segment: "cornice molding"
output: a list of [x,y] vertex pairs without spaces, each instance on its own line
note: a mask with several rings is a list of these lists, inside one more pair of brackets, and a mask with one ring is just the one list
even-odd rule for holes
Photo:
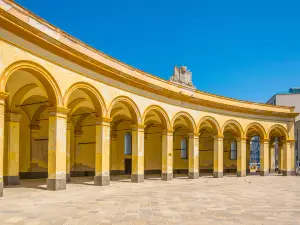
[[[191,90],[181,85],[177,85],[149,74],[125,64],[89,46],[77,39],[72,37],[66,33],[57,28],[15,3],[7,0],[0,0],[0,19],[1,25],[3,24],[4,29],[8,30],[25,39],[55,54],[71,61],[95,72],[119,81],[162,96],[189,103],[223,110],[249,114],[280,117],[287,118],[295,118],[299,113],[294,113],[292,107],[282,107],[237,100],[221,96],[214,95],[196,90],[196,91]],[[28,17],[40,24],[49,30],[47,34],[29,24]],[[11,6],[14,10],[8,9],[1,6],[4,3]],[[87,51],[95,57],[93,58],[86,54]],[[102,57],[102,61],[96,60],[96,58]],[[53,32],[51,38],[49,31]],[[152,83],[155,79],[157,84]],[[77,45],[78,48],[71,47]],[[232,104],[241,104],[239,106]],[[27,17],[27,23],[25,19]]]

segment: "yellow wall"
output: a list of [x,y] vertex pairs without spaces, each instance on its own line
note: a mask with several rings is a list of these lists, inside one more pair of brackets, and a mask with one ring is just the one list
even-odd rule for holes
[[[283,107],[276,107],[253,103],[245,102],[208,94],[184,88],[140,72],[106,57],[103,62],[106,62],[106,66],[114,68],[118,72],[127,74],[130,78],[143,79],[139,87],[130,85],[128,80],[122,81],[112,78],[93,69],[71,62],[67,57],[63,58],[24,39],[0,27],[0,58],[1,92],[9,92],[8,105],[12,104],[13,98],[22,87],[35,84],[36,87],[25,93],[18,98],[20,104],[32,97],[40,101],[48,99],[49,104],[55,102],[57,107],[67,108],[71,100],[76,100],[76,95],[69,98],[71,87],[77,86],[89,90],[92,96],[82,94],[80,98],[84,98],[87,103],[81,108],[89,108],[90,112],[95,111],[97,103],[101,106],[97,109],[103,117],[108,118],[112,116],[116,100],[120,98],[126,103],[119,112],[119,116],[123,115],[127,120],[129,110],[138,121],[131,120],[142,126],[144,122],[143,117],[146,110],[151,106],[155,105],[161,107],[166,115],[165,122],[168,130],[172,130],[176,121],[176,115],[181,112],[185,113],[189,126],[189,130],[198,134],[201,120],[207,117],[214,121],[219,136],[223,135],[224,127],[227,121],[233,120],[232,124],[238,124],[243,138],[247,136],[246,132],[253,122],[261,125],[261,133],[264,139],[269,139],[269,132],[273,126],[278,126],[288,140],[294,140],[294,120],[291,108]],[[83,123],[82,136],[77,140],[74,136],[74,127],[71,132],[71,156],[76,155],[72,162],[77,170],[94,170],[95,166],[95,138],[95,127],[86,125],[96,123],[88,120]],[[30,168],[30,133],[29,124],[38,105],[32,106],[28,113],[29,119],[22,110],[18,112],[23,115],[20,125],[20,172],[27,172]],[[124,136],[131,128],[130,123],[122,123],[116,127],[116,143],[111,145],[111,170],[124,170],[124,158],[129,156],[124,156]],[[161,134],[149,134],[145,143],[145,170],[161,170]],[[212,168],[213,156],[213,138],[205,141],[200,138],[199,148],[207,151],[200,151],[200,169]],[[188,160],[180,158],[180,142],[183,136],[187,137],[187,133],[179,133],[175,131],[173,156],[174,169],[188,169]],[[39,122],[40,129],[37,134],[37,139],[47,139],[49,130],[47,109],[39,118],[46,119]],[[236,160],[229,160],[230,148],[230,142],[224,139],[224,168],[236,168]],[[225,105],[222,109],[214,107],[214,103],[208,106],[184,101],[185,96],[192,96],[198,99]],[[160,88],[165,88],[183,94],[177,98],[173,96],[165,97],[157,94]],[[47,171],[47,160],[35,160],[36,171]],[[31,73],[27,70],[18,70],[8,79],[11,68],[32,68],[36,73]],[[152,85],[156,91],[150,92],[145,89]],[[91,144],[81,145],[79,151],[76,145],[77,142]],[[98,52],[93,56],[98,58]],[[233,111],[232,107],[240,109]],[[85,49],[88,55],[89,50]],[[256,109],[255,113],[251,109]]]

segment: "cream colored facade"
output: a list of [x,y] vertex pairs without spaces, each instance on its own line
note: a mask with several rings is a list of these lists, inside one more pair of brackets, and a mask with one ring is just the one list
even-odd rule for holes
[[[280,137],[280,144],[282,151],[280,169],[284,175],[290,175],[294,167],[294,119],[298,114],[290,107],[281,107],[236,100],[206,93],[169,82],[131,67],[92,48],[55,27],[13,2],[6,0],[0,0],[0,90],[1,94],[0,141],[0,183],[9,185],[18,184],[20,178],[47,177],[47,186],[49,190],[60,190],[66,188],[66,183],[72,176],[95,175],[95,185],[109,185],[110,175],[126,173],[126,161],[130,166],[132,182],[143,182],[145,173],[160,173],[163,180],[171,180],[174,172],[188,173],[189,178],[194,179],[199,178],[199,172],[212,172],[214,177],[222,177],[224,171],[236,171],[238,176],[245,176],[250,155],[249,150],[249,140],[254,136],[260,136],[261,144],[261,175],[266,175],[272,170],[274,137]],[[132,139],[132,154],[124,155],[124,136],[130,132]],[[237,160],[230,160],[230,145],[234,139],[237,143]],[[188,158],[181,158],[181,142],[184,137],[187,141]]]

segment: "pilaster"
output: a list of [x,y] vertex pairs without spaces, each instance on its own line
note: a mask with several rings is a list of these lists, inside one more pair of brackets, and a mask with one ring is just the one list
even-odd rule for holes
[[2,92],[0,92],[0,197],[3,197],[3,170],[4,164],[3,166],[4,160],[4,125],[4,121],[5,113],[4,115],[5,109],[5,100],[8,96],[8,93]]
[[270,167],[269,172],[271,173],[275,173],[275,144],[273,141],[271,144],[270,142],[269,154],[270,158],[269,156],[269,163]]
[[20,131],[20,121],[21,115],[13,113],[6,113],[5,116],[5,140],[4,149],[5,147],[4,154],[4,184],[7,185],[19,185],[20,183],[19,172],[19,147],[20,139],[19,141]]
[[188,178],[191,179],[198,179],[199,177],[199,134],[197,133],[191,133],[187,135],[189,135],[188,154],[188,159],[189,167]]
[[132,170],[131,181],[137,183],[143,182],[144,180],[144,131],[145,125],[133,125],[132,128]]
[[66,146],[67,144],[66,163],[66,181],[69,182],[71,181],[71,174],[70,176],[71,172],[71,132],[72,122],[68,122],[67,125],[67,138],[66,142],[67,140]]
[[278,145],[279,150],[277,151],[279,151],[278,156],[279,154],[278,165],[279,163],[278,173],[281,174],[282,174],[283,168],[283,160],[284,162],[283,158],[284,154],[283,153],[283,149],[284,149],[283,145]]
[[250,140],[247,139],[246,142],[246,173],[249,173],[250,171],[250,165],[251,153],[251,149]]
[[263,176],[268,176],[269,174],[269,140],[267,139],[260,139],[260,175]]
[[237,139],[237,176],[240,177],[244,177],[246,176],[247,166],[246,167],[247,159],[247,155],[246,142],[246,138],[241,138]]
[[222,178],[223,176],[223,136],[215,136],[214,139],[214,160],[213,169],[214,167],[213,176],[216,178]]
[[294,141],[290,140],[288,140],[283,142],[283,162],[282,171],[281,171],[284,176],[288,176],[292,175],[293,171],[292,163],[293,159],[293,155],[292,153],[294,150]]
[[110,159],[110,125],[111,119],[107,118],[98,118],[98,120],[96,123],[96,148],[95,159],[96,157],[95,166],[95,174],[94,181],[95,185],[100,186],[105,186],[110,184],[110,164],[109,166]]
[[162,180],[168,181],[173,179],[173,130],[165,130],[162,135],[162,175]]
[[66,165],[67,137],[66,139],[67,133],[67,115],[69,111],[68,109],[56,107],[50,107],[49,110],[49,130],[48,153],[48,170],[47,189],[55,191],[60,190],[66,190]]

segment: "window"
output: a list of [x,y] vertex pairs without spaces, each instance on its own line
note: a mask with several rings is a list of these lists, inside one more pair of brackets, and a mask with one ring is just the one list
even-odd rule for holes
[[125,134],[124,145],[124,154],[127,155],[131,155],[132,153],[132,139],[131,132],[130,134],[129,132]]
[[184,137],[181,141],[181,158],[183,159],[187,159],[188,158],[187,155],[187,139],[185,138]]
[[237,158],[237,142],[234,140],[232,140],[231,143],[230,158],[232,160],[236,160]]

